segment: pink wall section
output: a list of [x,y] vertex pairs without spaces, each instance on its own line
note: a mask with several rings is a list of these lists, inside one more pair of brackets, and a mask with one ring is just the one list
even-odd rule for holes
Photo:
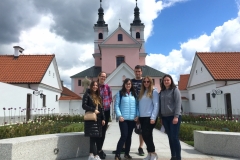
[[154,79],[155,83],[154,87],[157,88],[158,93],[159,92],[161,88],[160,85],[160,78],[156,77],[152,77],[150,78]]
[[106,72],[106,73],[110,73],[116,69],[116,57],[119,56],[125,56],[125,63],[127,63],[133,70],[135,66],[139,64],[139,49],[137,48],[103,48],[102,51],[102,57],[105,57],[103,58],[102,59],[102,70]]
[[95,57],[95,66],[101,66],[101,62],[100,57]]
[[[81,93],[82,95],[83,90],[83,86],[78,86],[78,80],[82,80],[82,82],[85,78],[86,77],[82,78],[73,78],[74,87],[73,85],[74,89],[73,87],[73,92],[80,96]],[[91,78],[93,77],[88,77],[88,79],[92,80],[90,81],[95,80],[96,82],[97,78],[98,77]]]
[[[107,41],[103,43],[105,44],[136,44],[135,40],[134,42],[132,38],[127,35],[126,34],[123,30],[119,29],[121,30],[116,31],[112,37],[111,37],[107,40],[105,40]],[[118,34],[122,34],[123,36],[123,41],[118,41]]]
[[145,65],[145,57],[140,57],[139,60],[139,65]]

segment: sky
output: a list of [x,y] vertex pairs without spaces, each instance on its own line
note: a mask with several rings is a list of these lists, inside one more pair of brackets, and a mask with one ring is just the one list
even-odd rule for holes
[[[138,6],[140,10],[140,17],[145,26],[145,30],[144,34],[146,43],[145,46],[147,54],[146,61],[146,65],[150,66],[164,73],[171,74],[176,84],[180,74],[189,74],[191,69],[192,62],[196,52],[240,52],[240,0],[138,0]],[[94,32],[93,27],[98,18],[98,9],[100,5],[99,0],[40,0],[0,0],[0,54],[7,54],[11,55],[14,53],[13,46],[21,46],[24,50],[23,54],[55,54],[61,79],[64,81],[64,85],[70,88],[71,84],[70,76],[74,75],[94,65],[94,60],[92,55],[94,51],[93,40],[93,36]],[[136,5],[136,0],[103,0],[102,5],[105,14],[104,19],[109,28],[109,35],[117,28],[120,21],[122,27],[129,33],[130,25],[134,18],[134,9]]]

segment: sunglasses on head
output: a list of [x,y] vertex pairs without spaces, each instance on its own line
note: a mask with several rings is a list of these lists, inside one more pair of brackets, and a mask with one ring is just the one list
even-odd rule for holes
[[142,81],[145,83],[150,83],[150,81]]

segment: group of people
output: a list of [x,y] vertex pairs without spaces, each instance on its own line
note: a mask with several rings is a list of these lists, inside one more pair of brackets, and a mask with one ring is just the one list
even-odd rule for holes
[[[142,132],[139,135],[140,144],[138,149],[139,155],[144,156],[143,147],[144,141],[146,145],[148,154],[143,160],[157,160],[158,158],[155,149],[153,134],[153,130],[159,117],[161,123],[164,127],[165,131],[168,136],[171,153],[171,160],[181,160],[181,146],[178,137],[181,120],[181,98],[180,93],[173,81],[172,77],[169,74],[164,76],[161,83],[161,90],[159,93],[154,87],[152,78],[148,76],[142,77],[142,67],[138,65],[134,68],[135,78],[133,79],[126,78],[123,83],[122,88],[116,95],[114,106],[116,116],[119,121],[119,126],[121,135],[116,147],[115,156],[115,160],[121,160],[120,152],[124,151],[124,159],[133,159],[130,155],[131,141],[133,131],[136,125],[140,124]],[[110,107],[112,100],[112,93],[110,87],[106,84],[104,82],[107,76],[105,72],[101,72],[98,77],[98,81],[92,81],[89,89],[87,89],[83,97],[82,106],[84,110],[95,112],[97,115],[97,121],[85,121],[84,128],[85,136],[90,136],[90,151],[89,160],[96,160],[105,159],[106,155],[102,149],[110,116]]]

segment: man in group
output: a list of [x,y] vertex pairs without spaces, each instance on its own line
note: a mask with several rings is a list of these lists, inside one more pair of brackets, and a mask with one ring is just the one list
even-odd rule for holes
[[[138,66],[135,66],[134,72],[135,74],[135,78],[131,80],[132,82],[132,84],[136,92],[137,96],[139,95],[141,89],[142,81],[142,67],[140,65],[136,65]],[[139,134],[139,143],[140,141],[139,145],[138,152],[140,156],[144,156],[143,146],[144,142],[144,141],[141,134]]]

